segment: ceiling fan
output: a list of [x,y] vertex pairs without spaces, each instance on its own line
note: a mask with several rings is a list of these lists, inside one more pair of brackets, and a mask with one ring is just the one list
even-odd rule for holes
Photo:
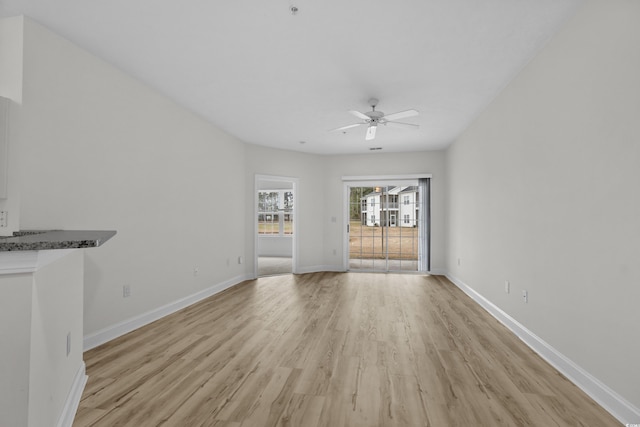
[[368,102],[372,109],[371,111],[364,113],[353,110],[348,112],[362,120],[362,122],[340,127],[332,130],[333,131],[344,131],[348,129],[363,125],[368,125],[365,138],[367,140],[371,140],[375,138],[378,125],[385,125],[390,124],[395,126],[399,126],[411,128],[417,128],[420,126],[415,124],[399,122],[395,120],[416,116],[420,113],[416,110],[412,109],[386,115],[380,111],[376,111],[376,107],[379,101],[375,98],[371,98]]

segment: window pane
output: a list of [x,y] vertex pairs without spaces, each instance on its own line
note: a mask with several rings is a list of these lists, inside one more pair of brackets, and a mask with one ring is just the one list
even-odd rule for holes
[[260,191],[258,195],[259,196],[258,205],[259,210],[258,215],[258,234],[277,235],[280,233],[280,229],[278,209],[279,205],[279,192]]

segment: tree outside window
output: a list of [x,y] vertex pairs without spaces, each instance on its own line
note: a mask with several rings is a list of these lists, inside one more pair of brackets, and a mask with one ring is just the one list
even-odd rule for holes
[[267,191],[259,191],[258,196],[258,234],[263,235],[289,235],[293,234],[293,213],[294,203],[292,191],[282,190],[269,190]]

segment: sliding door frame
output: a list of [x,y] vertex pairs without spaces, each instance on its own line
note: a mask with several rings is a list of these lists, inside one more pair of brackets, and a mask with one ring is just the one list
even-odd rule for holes
[[[394,186],[410,185],[422,179],[428,179],[426,193],[427,199],[419,201],[421,207],[426,207],[418,219],[420,223],[419,227],[424,231],[418,237],[424,241],[417,244],[422,245],[422,253],[419,253],[418,268],[418,273],[428,273],[430,268],[430,255],[431,251],[430,244],[430,211],[431,199],[430,182],[433,174],[425,173],[420,174],[387,175],[347,176],[342,176],[343,186],[343,216],[344,220],[343,231],[343,267],[345,271],[349,271],[349,259],[350,255],[349,250],[350,203],[349,196],[350,188],[355,187],[366,187],[396,185]],[[424,258],[422,261],[420,257]]]

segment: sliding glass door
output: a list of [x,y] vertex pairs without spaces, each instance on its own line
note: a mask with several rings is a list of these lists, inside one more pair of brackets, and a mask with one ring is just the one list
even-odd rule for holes
[[415,182],[405,182],[395,185],[373,183],[369,186],[347,186],[349,207],[348,242],[348,270],[381,272],[398,271],[408,271],[412,272],[427,271],[429,265],[423,261],[428,260],[428,234],[425,229],[427,224],[421,214],[422,205],[420,201],[427,194],[416,179]]

